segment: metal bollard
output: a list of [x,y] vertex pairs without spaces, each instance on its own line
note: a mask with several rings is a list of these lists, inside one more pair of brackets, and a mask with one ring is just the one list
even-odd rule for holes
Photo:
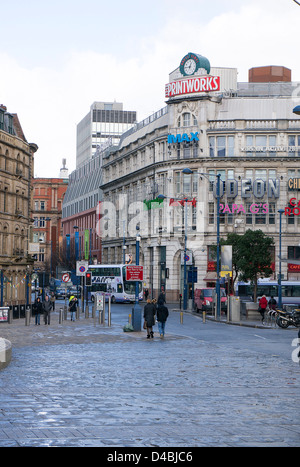
[[11,324],[12,324],[13,320],[13,310],[11,307],[8,311],[8,323]]
[[30,325],[30,308],[28,308],[27,310],[26,308],[25,315],[25,325],[28,326]]
[[180,324],[183,324],[183,313],[184,312],[180,311]]
[[131,326],[132,322],[132,317],[131,312],[128,317],[128,322]]
[[68,309],[67,305],[64,305],[64,320],[67,320],[67,315]]
[[85,318],[88,319],[89,317],[89,307],[90,306],[86,305],[85,312]]
[[111,299],[109,296],[108,305],[108,325],[110,328],[111,324]]
[[94,301],[92,308],[92,318],[95,318],[96,314],[96,301]]
[[60,308],[59,313],[59,324],[62,324],[63,322],[63,308]]
[[206,311],[203,311],[202,315],[203,319],[203,323],[206,323]]

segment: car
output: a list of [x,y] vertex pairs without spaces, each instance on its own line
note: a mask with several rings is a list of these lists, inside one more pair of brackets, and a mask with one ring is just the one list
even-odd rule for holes
[[73,286],[68,288],[67,293],[68,298],[73,295],[74,296],[77,298],[81,298],[81,290],[82,290],[81,286]]
[[65,299],[66,297],[66,290],[67,289],[59,287],[61,288],[56,288],[55,294],[55,298],[58,299]]
[[[197,312],[202,311],[209,312],[213,312],[213,307],[215,292],[215,288],[205,288],[195,289],[194,298],[195,309]],[[224,288],[220,288],[221,296],[221,310],[227,311],[227,299],[226,292]]]

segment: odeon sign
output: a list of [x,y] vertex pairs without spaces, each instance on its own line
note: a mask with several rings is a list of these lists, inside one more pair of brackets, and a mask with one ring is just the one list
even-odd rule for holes
[[[279,198],[280,194],[280,179],[270,179],[266,181],[259,179],[254,180],[248,179],[242,179],[240,182],[240,191],[241,197],[245,199],[253,197],[260,199],[267,195],[268,198]],[[225,181],[226,182],[221,181],[220,186],[220,197],[223,197],[226,191],[227,198],[234,198],[238,196],[239,186],[238,180],[230,179]],[[217,183],[214,183],[214,196],[217,197],[216,189],[217,187]]]

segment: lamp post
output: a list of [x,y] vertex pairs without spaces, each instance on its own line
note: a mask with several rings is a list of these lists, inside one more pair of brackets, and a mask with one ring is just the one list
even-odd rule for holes
[[281,308],[282,308],[282,281],[281,274],[282,254],[282,215],[284,212],[284,210],[283,209],[279,209],[278,212],[280,215],[279,237],[279,268],[278,287],[278,307]]
[[[139,283],[140,282],[136,281],[135,286],[135,304],[132,311],[132,324],[134,331],[141,331],[141,308],[139,304]],[[139,226],[136,226],[137,233],[136,236],[136,264],[138,267],[139,263],[139,246],[141,238],[140,235],[139,230]]]
[[[221,175],[222,174],[218,173],[214,175],[217,177],[216,195],[217,201],[217,272],[216,270],[217,276],[216,281],[217,309],[217,319],[220,319],[221,311],[221,307],[220,284],[220,231],[220,179]],[[199,173],[199,175],[208,176],[212,175],[211,174],[205,173]]]
[[[187,288],[187,238],[187,206],[188,198],[180,199],[182,198],[171,198],[178,201],[183,201],[184,203],[184,277],[183,304],[183,311],[187,310],[187,299],[188,295]],[[187,174],[189,175],[193,173],[192,169],[186,168],[182,170],[182,173]],[[161,194],[156,197],[159,199],[165,199],[166,197],[165,195]]]

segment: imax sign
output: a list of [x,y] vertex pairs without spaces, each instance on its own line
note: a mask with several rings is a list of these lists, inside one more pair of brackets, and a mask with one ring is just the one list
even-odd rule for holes
[[192,131],[189,138],[188,134],[185,133],[181,135],[182,134],[172,135],[168,135],[168,144],[186,142],[199,141],[198,134],[198,132],[193,133]]

